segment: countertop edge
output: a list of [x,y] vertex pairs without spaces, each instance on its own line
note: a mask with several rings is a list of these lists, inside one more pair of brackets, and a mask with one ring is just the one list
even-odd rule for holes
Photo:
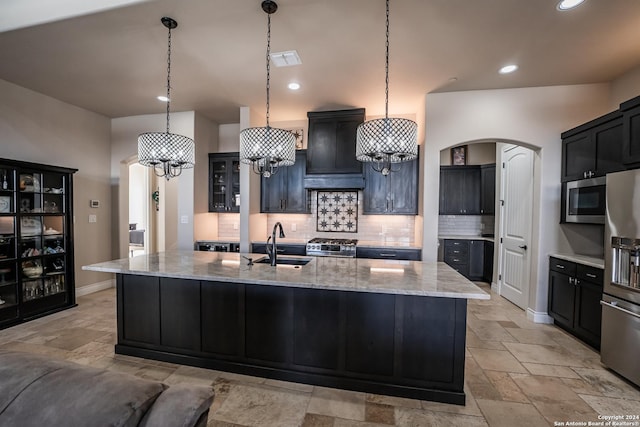
[[83,266],[82,269],[88,271],[94,271],[107,273],[136,275],[207,281],[212,281],[230,283],[238,283],[248,285],[275,286],[308,289],[328,290],[352,292],[377,293],[384,294],[416,296],[464,299],[490,300],[491,296],[487,293],[475,293],[471,292],[463,293],[458,293],[442,291],[436,291],[422,292],[406,290],[364,289],[359,289],[336,286],[327,286],[305,283],[285,282],[258,280],[245,280],[220,276],[207,278],[185,274],[152,272],[130,271],[124,271],[113,268],[104,268],[87,266]]
[[[294,277],[282,271],[274,274],[267,272],[261,264],[256,265],[257,270],[248,276],[235,273],[231,270],[222,270],[211,269],[210,264],[215,263],[222,265],[227,260],[238,266],[238,256],[256,254],[238,254],[219,252],[172,252],[144,255],[82,266],[82,270],[116,274],[124,274],[242,284],[358,292],[463,299],[476,299],[487,300],[491,298],[489,294],[457,273],[444,263],[426,263],[415,261],[399,261],[391,266],[398,266],[416,264],[416,270],[425,275],[412,279],[411,286],[387,286],[390,282],[382,275],[371,283],[369,279],[369,268],[378,268],[382,270],[390,264],[387,260],[363,260],[350,259],[326,260],[322,257],[313,259],[324,264],[320,269],[342,264],[342,268],[351,263],[362,276],[359,282],[357,277],[343,283],[334,277],[318,280],[311,276]],[[427,285],[423,287],[419,285],[422,281],[419,277],[425,277]],[[377,273],[384,275],[398,273],[382,271]],[[240,268],[246,272],[248,267],[243,264]],[[207,266],[207,270],[200,270],[203,266]],[[438,283],[435,287],[427,283]]]
[[601,269],[605,269],[604,259],[589,256],[572,254],[560,253],[552,253],[548,256],[552,257],[565,260],[592,267]]

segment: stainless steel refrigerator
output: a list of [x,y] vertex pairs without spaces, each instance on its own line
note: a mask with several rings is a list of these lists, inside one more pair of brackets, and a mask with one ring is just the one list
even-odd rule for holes
[[640,169],[607,174],[606,187],[605,256],[605,270],[604,291],[601,303],[602,310],[601,360],[607,366],[634,383],[640,386],[640,173]]

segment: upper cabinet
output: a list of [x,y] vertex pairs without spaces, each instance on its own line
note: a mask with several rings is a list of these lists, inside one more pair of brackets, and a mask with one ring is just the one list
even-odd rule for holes
[[630,165],[636,163],[640,163],[640,97],[637,97],[620,105],[620,110],[622,111],[623,131],[622,143],[623,147],[622,151],[624,163]]
[[365,121],[365,109],[353,109],[349,110],[314,112],[309,112],[308,149],[306,174],[362,174],[362,163],[356,159],[356,134],[358,125]]
[[209,212],[239,212],[240,200],[240,170],[239,153],[235,152],[231,153],[209,153]]
[[480,213],[484,215],[495,215],[495,194],[496,172],[496,164],[487,164],[481,166],[481,200]]
[[306,150],[297,150],[295,162],[292,166],[278,168],[277,173],[269,178],[261,177],[261,213],[309,213],[308,191],[304,187],[304,183],[306,160]]
[[[603,176],[609,173],[625,169],[623,162],[623,118],[620,112],[616,111],[584,124],[566,132],[562,133],[562,182]],[[640,131],[637,122],[635,131],[640,138]],[[636,155],[640,156],[640,139],[639,141]]]
[[391,172],[389,175],[385,176],[378,172],[374,171],[370,164],[364,163],[365,186],[363,193],[363,214],[383,214],[414,215],[418,215],[418,198],[419,190],[418,175],[419,169],[418,157],[415,160],[394,165],[394,169],[399,167],[399,170]]
[[480,166],[440,166],[440,196],[439,215],[480,215],[481,187],[481,170]]

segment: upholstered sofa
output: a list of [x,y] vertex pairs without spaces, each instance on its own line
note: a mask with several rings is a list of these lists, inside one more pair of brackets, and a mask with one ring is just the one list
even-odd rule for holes
[[170,386],[121,373],[79,365],[71,362],[56,360],[35,354],[0,350],[0,426],[142,426],[147,427],[170,426],[206,426],[209,408],[213,399],[213,388],[191,385],[174,385]]

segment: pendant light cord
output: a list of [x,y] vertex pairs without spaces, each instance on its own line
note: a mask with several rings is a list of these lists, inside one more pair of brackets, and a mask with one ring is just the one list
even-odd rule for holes
[[271,14],[268,13],[268,24],[267,39],[266,62],[267,79],[266,82],[266,127],[268,128],[270,127],[269,123],[270,117],[270,49],[271,27]]
[[167,85],[166,120],[166,133],[169,134],[170,132],[170,104],[171,100],[170,95],[170,83],[171,61],[171,27],[168,30],[168,43],[167,66]]
[[385,66],[385,70],[386,74],[385,79],[385,118],[388,118],[388,109],[389,87],[389,0],[386,0],[386,47]]

